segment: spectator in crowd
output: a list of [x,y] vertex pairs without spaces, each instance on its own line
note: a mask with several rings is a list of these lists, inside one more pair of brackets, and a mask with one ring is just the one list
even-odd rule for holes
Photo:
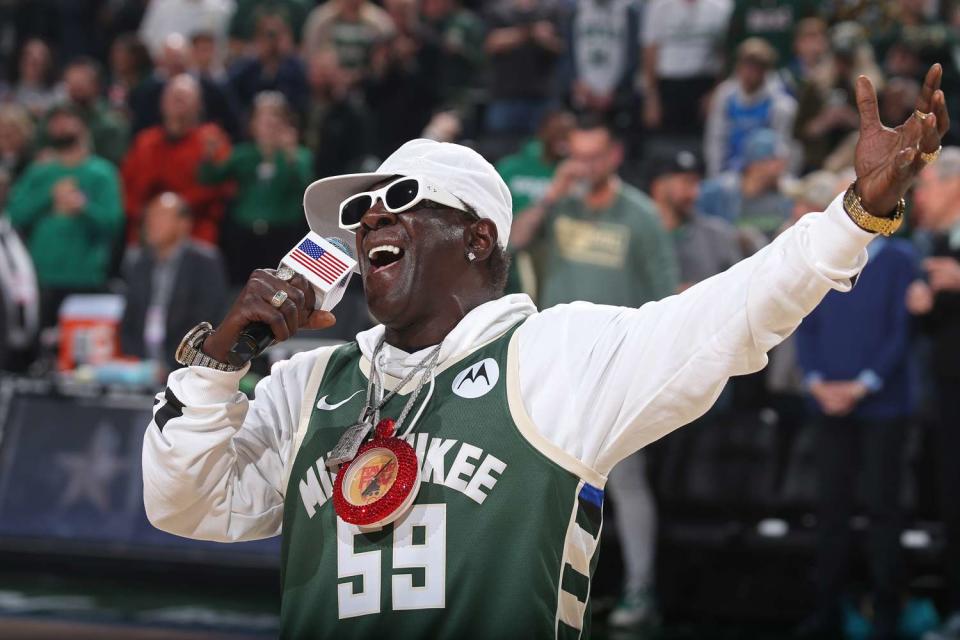
[[[80,58],[72,61],[66,66],[63,75],[63,84],[65,92],[65,103],[75,113],[84,119],[86,128],[90,135],[91,152],[116,164],[121,161],[129,143],[129,127],[122,114],[111,108],[101,94],[101,72],[98,62],[88,58]],[[47,146],[46,127],[41,126],[37,143],[39,149]]]
[[443,109],[456,110],[462,119],[466,118],[473,106],[474,97],[472,93],[481,83],[484,59],[484,25],[473,12],[460,6],[459,0],[421,0],[420,7],[422,22],[421,38],[437,57],[435,82],[438,86],[438,98]]
[[363,87],[367,101],[371,106],[376,133],[372,137],[374,154],[380,158],[385,158],[403,143],[421,135],[439,103],[442,91],[436,80],[440,54],[436,45],[423,39],[424,30],[417,11],[417,0],[387,0],[384,4],[396,28],[394,35],[375,44],[370,58],[370,72]]
[[342,68],[348,72],[352,85],[361,80],[369,69],[370,54],[375,44],[391,36],[395,30],[391,18],[383,9],[368,0],[329,0],[311,11],[303,28],[302,43],[303,58],[309,62],[320,50],[333,49]]
[[703,169],[700,160],[693,151],[684,149],[673,153],[653,158],[648,172],[650,183],[650,194],[657,207],[663,227],[672,235],[680,273],[680,287],[681,291],[734,265],[744,257],[736,229],[726,221],[717,217],[701,215],[696,209]]
[[574,109],[610,116],[617,130],[626,132],[633,120],[632,115],[635,108],[634,80],[639,64],[639,8],[631,0],[585,0],[578,3],[570,20],[564,82],[569,100]]
[[820,4],[819,0],[765,0],[761,3],[754,0],[735,0],[727,33],[727,55],[733,55],[741,43],[750,38],[757,37],[769,42],[776,52],[779,60],[789,60],[800,24],[805,19],[817,16]]
[[24,45],[20,55],[17,80],[9,96],[12,101],[27,108],[34,118],[41,118],[62,96],[55,83],[55,73],[50,48],[42,39],[30,39]]
[[199,83],[190,75],[179,75],[169,81],[163,91],[161,103],[162,124],[151,127],[138,134],[122,166],[125,206],[128,222],[127,242],[134,245],[139,241],[140,216],[151,199],[162,192],[171,191],[184,198],[190,207],[194,218],[193,237],[213,244],[217,242],[220,223],[223,216],[225,201],[232,191],[229,185],[210,186],[201,184],[197,178],[199,164],[206,156],[206,149],[216,145],[216,161],[224,161],[230,154],[230,142],[223,130],[214,123],[202,124],[201,117],[202,107]]
[[786,173],[789,153],[780,135],[770,129],[760,129],[750,133],[745,142],[743,156],[743,168],[739,171],[729,171],[703,182],[699,199],[699,210],[709,215],[714,215],[726,220],[742,230],[752,231],[759,235],[761,246],[774,236],[791,214],[793,203],[780,189],[780,184]]
[[121,197],[116,169],[106,160],[91,154],[90,134],[82,116],[66,105],[52,108],[45,125],[50,152],[48,159],[33,162],[14,185],[8,205],[10,220],[26,239],[36,270],[41,292],[41,310],[43,326],[55,325],[60,302],[70,293],[102,290],[106,282],[109,259],[114,240],[122,227]]
[[152,62],[148,51],[135,34],[123,34],[113,41],[110,51],[110,82],[107,92],[108,100],[112,107],[125,113],[129,111],[129,95],[150,78],[152,71]]
[[290,53],[299,38],[299,30],[305,23],[310,11],[315,5],[314,0],[236,0],[236,9],[230,22],[229,30],[231,58],[238,58],[245,54],[247,47],[253,40],[256,28],[257,22],[262,15],[280,15],[288,26],[287,34],[291,37],[290,43],[284,43],[284,53]]
[[810,17],[800,21],[797,25],[793,42],[792,56],[785,58],[788,62],[781,71],[784,82],[788,90],[794,97],[798,96],[800,91],[827,62],[829,58],[830,48],[827,23],[819,17]]
[[644,101],[643,110],[643,123],[647,129],[676,135],[699,136],[703,129],[706,111],[706,101],[716,82],[723,67],[721,51],[730,15],[730,3],[723,0],[653,0],[648,3],[643,22],[642,88]]
[[746,140],[752,132],[761,129],[770,129],[778,135],[780,145],[790,145],[797,108],[795,100],[785,92],[779,79],[771,72],[776,66],[776,51],[762,39],[752,38],[743,42],[738,49],[737,60],[733,76],[719,85],[713,97],[704,140],[704,148],[708,175],[712,177],[724,171],[737,170],[743,166]]
[[[559,163],[567,157],[569,150],[569,136],[575,125],[574,116],[567,111],[551,111],[545,116],[540,126],[537,137],[530,140],[516,153],[502,159],[495,165],[511,193],[515,219],[522,217],[529,208],[534,207],[546,196]],[[531,264],[529,252],[521,252],[513,255],[506,290],[513,292],[527,291],[536,301],[536,264],[543,261],[535,259]]]
[[531,135],[546,109],[552,92],[556,67],[565,46],[559,32],[559,12],[552,0],[499,0],[491,4],[487,19],[488,31],[484,46],[490,68],[489,101],[486,112],[485,130],[493,134]]
[[225,55],[227,48],[227,30],[235,9],[235,0],[149,0],[149,4],[140,26],[139,35],[155,58],[160,56],[169,36],[175,34],[189,35],[197,31],[207,31],[215,34],[219,56]]
[[[931,64],[940,62],[944,68],[946,86],[956,79],[956,70],[950,51],[951,40],[956,37],[951,34],[948,26],[939,15],[928,10],[930,3],[925,0],[894,0],[888,3],[890,11],[894,18],[887,23],[887,28],[871,32],[871,39],[879,62],[885,70],[894,74],[902,73],[908,77],[921,77],[923,73],[921,66],[927,61]],[[904,68],[897,69],[897,65],[903,65],[904,60],[897,61],[891,60],[891,56],[904,56],[914,59],[913,63]]]
[[264,91],[278,91],[285,97],[289,106],[299,114],[303,113],[306,107],[307,95],[307,84],[304,64],[292,50],[285,50],[283,42],[292,40],[291,32],[282,16],[278,14],[262,14],[257,21],[254,43],[254,55],[238,60],[230,70],[230,82],[235,94],[243,105],[253,105],[255,96]]
[[0,172],[6,175],[9,181],[15,180],[27,166],[31,157],[31,146],[34,134],[34,125],[29,113],[26,108],[18,104],[0,105]]
[[[540,296],[541,309],[577,300],[632,307],[673,294],[678,284],[678,271],[672,244],[659,221],[655,205],[646,195],[621,181],[617,176],[624,150],[612,131],[598,120],[584,120],[574,129],[569,138],[570,157],[559,167],[545,197],[515,220],[510,239],[516,250],[523,249],[538,237],[546,244],[547,257]],[[653,559],[655,540],[655,505],[646,479],[645,454],[640,451],[614,466],[607,487],[616,505],[615,522],[623,550],[625,570],[623,597],[608,619],[614,626],[635,626],[653,619]]]
[[847,23],[834,28],[831,36],[832,52],[827,61],[817,69],[799,89],[798,105],[793,134],[802,147],[803,164],[805,172],[822,168],[828,157],[846,137],[856,133],[859,121],[854,90],[855,79],[862,74],[867,75],[882,88],[879,71],[873,63],[873,55],[860,26]]
[[866,513],[869,518],[867,553],[873,582],[873,639],[890,640],[897,638],[902,581],[900,539],[902,526],[900,501],[907,422],[915,408],[910,367],[910,318],[905,304],[907,289],[917,274],[916,255],[907,240],[880,237],[868,246],[868,262],[852,291],[847,294],[831,291],[798,328],[798,355],[817,428],[818,503],[817,610],[801,627],[800,637],[843,638],[843,603],[854,546],[850,520],[857,510],[858,481],[862,475]]
[[228,285],[222,260],[216,247],[191,241],[191,215],[189,206],[182,198],[171,192],[165,192],[155,197],[148,203],[143,216],[144,247],[128,254],[123,269],[123,277],[127,288],[125,309],[120,328],[121,351],[126,355],[156,361],[170,371],[179,367],[174,358],[179,341],[187,331],[201,321],[218,322],[225,309]]
[[353,87],[352,74],[341,67],[335,50],[329,49],[316,52],[308,63],[308,82],[311,93],[304,131],[304,142],[314,155],[314,174],[319,177],[351,172],[358,169],[367,157],[372,147],[370,136],[372,125],[371,117],[360,93]]
[[[138,133],[161,122],[160,106],[162,93],[169,79],[184,74],[191,74],[198,81],[202,94],[203,112],[201,116],[204,121],[217,123],[233,140],[241,137],[240,114],[239,105],[225,76],[215,73],[220,65],[207,61],[201,54],[201,59],[207,64],[205,72],[193,66],[193,55],[190,43],[180,34],[171,34],[165,41],[153,76],[130,94],[130,108],[133,115],[133,132]],[[198,32],[201,48],[205,47],[205,32]]]
[[222,86],[229,90],[227,84],[229,80],[225,64],[217,54],[215,35],[208,31],[196,31],[190,36],[189,45],[189,64],[175,70],[179,73],[190,71],[203,81],[209,81]]
[[914,192],[914,210],[924,227],[934,231],[931,256],[923,262],[927,280],[914,282],[907,300],[911,312],[921,317],[921,330],[931,338],[931,377],[934,383],[936,418],[936,450],[938,454],[938,479],[941,516],[945,529],[946,553],[941,565],[945,568],[947,592],[944,628],[932,640],[955,640],[960,637],[960,502],[957,498],[960,487],[960,466],[956,461],[956,452],[960,450],[960,324],[960,147],[945,147],[939,160],[921,173]]
[[215,159],[219,154],[215,144],[207,148],[205,160],[199,166],[199,184],[212,185],[233,182],[237,183],[237,193],[224,222],[221,245],[228,262],[231,283],[242,286],[254,269],[276,265],[306,232],[302,203],[304,191],[312,180],[312,159],[309,150],[298,145],[293,115],[283,95],[277,92],[264,92],[255,99],[250,128],[253,141],[237,145],[226,160],[218,163]]

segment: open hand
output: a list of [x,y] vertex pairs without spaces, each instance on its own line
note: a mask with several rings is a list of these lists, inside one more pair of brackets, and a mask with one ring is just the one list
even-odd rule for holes
[[882,216],[892,213],[918,173],[926,165],[920,153],[934,153],[940,146],[941,140],[950,127],[944,94],[940,87],[943,67],[938,63],[933,65],[928,71],[920,94],[915,104],[916,110],[925,115],[922,120],[915,113],[894,129],[884,126],[880,119],[876,92],[870,80],[862,75],[856,80],[856,96],[860,119],[860,135],[855,154],[856,190],[865,209],[873,215]]
[[947,291],[957,292],[960,291],[960,262],[953,258],[949,257],[932,257],[924,260],[923,265],[928,274],[930,285],[934,292]]

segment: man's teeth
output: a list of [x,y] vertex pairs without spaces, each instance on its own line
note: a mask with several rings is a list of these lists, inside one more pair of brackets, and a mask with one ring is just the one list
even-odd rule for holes
[[369,259],[373,259],[375,255],[381,252],[389,252],[395,255],[400,255],[400,248],[392,245],[383,245],[374,248],[369,251],[368,255]]

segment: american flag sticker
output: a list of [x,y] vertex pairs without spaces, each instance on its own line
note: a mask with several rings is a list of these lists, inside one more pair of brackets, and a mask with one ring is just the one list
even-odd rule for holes
[[329,290],[356,267],[356,261],[342,250],[315,233],[311,231],[294,249],[289,252],[282,262],[304,276],[313,284],[325,292]]

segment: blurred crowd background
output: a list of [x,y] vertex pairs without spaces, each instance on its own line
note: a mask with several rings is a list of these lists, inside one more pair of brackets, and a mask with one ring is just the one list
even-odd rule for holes
[[[944,0],[243,0],[0,0],[0,371],[0,549],[33,558],[33,565],[0,575],[0,623],[27,615],[60,618],[69,607],[30,581],[37,565],[58,554],[142,561],[154,571],[217,566],[238,580],[253,564],[271,580],[275,545],[231,555],[150,533],[138,501],[138,450],[153,389],[161,388],[180,338],[201,319],[216,322],[254,268],[273,267],[307,230],[301,205],[304,188],[322,176],[372,170],[406,139],[422,137],[468,144],[496,164],[512,192],[515,212],[509,292],[528,292],[541,308],[577,300],[635,306],[685,290],[762,249],[808,212],[823,211],[852,181],[859,120],[853,83],[865,74],[877,89],[882,120],[893,127],[911,116],[928,66],[938,61],[953,123],[960,122],[960,3]],[[925,169],[907,201],[907,221],[897,236],[872,243],[868,266],[851,294],[831,294],[759,373],[732,381],[710,414],[621,464],[611,477],[609,520],[594,593],[599,629],[627,628],[641,637],[705,623],[688,637],[751,637],[960,638],[960,292],[960,128],[954,126],[937,163]],[[347,340],[371,324],[356,280],[338,309],[337,328],[272,350],[244,381],[247,393],[278,357],[331,340]],[[176,613],[149,624],[271,633],[271,603],[256,620]]]

